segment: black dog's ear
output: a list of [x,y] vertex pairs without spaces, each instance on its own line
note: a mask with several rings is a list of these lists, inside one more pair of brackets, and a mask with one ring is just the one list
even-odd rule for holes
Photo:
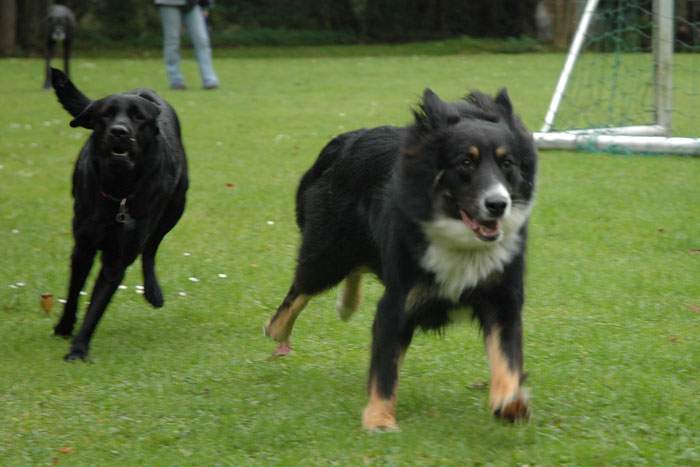
[[95,120],[97,113],[97,109],[99,101],[94,101],[87,106],[78,116],[69,123],[71,127],[82,127],[87,129],[94,130]]
[[506,87],[500,89],[494,100],[496,104],[500,107],[506,117],[512,117],[513,113],[513,108],[512,103],[509,96]]
[[136,94],[140,99],[141,109],[146,115],[148,119],[152,121],[155,134],[159,134],[159,127],[157,121],[157,119],[161,112],[161,108],[159,104],[154,99],[151,95],[143,93]]
[[138,96],[143,99],[143,109],[147,114],[148,117],[155,120],[160,115],[161,111],[161,107],[151,100],[146,98],[142,96]]
[[78,90],[65,73],[55,68],[51,68],[51,80],[54,91],[59,101],[67,112],[75,118],[79,116],[90,104],[91,100]]
[[460,118],[458,111],[454,107],[440,99],[440,97],[430,89],[426,88],[423,94],[422,102],[419,106],[420,111],[414,112],[417,125],[422,128],[433,130],[441,127],[445,127],[459,122]]

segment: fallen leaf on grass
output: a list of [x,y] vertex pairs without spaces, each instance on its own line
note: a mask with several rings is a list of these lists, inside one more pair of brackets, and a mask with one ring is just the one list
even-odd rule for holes
[[700,313],[700,306],[692,304],[688,306],[688,309],[692,312],[696,313]]
[[68,454],[73,452],[75,450],[71,447],[62,447],[58,449],[58,452],[65,454]]
[[679,337],[674,335],[668,337],[669,342],[673,343],[677,343],[679,341]]
[[229,189],[235,189],[236,187],[237,186],[233,183],[225,183],[225,187]]
[[50,314],[52,310],[53,304],[53,294],[47,293],[42,293],[41,296],[40,304],[42,309],[43,309],[46,314]]

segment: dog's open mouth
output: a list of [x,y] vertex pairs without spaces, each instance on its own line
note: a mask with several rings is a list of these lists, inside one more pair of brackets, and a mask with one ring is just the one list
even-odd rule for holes
[[501,226],[499,220],[478,220],[469,216],[464,210],[460,209],[459,211],[462,220],[466,227],[473,231],[477,236],[480,239],[484,241],[494,241],[498,239],[501,233]]
[[130,148],[119,145],[114,145],[109,151],[109,163],[114,169],[119,170],[125,169],[130,170],[134,167],[135,162],[134,162]]

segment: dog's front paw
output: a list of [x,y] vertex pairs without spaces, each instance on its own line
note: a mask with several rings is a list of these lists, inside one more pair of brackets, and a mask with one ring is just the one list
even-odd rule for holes
[[160,288],[157,284],[146,284],[144,292],[144,297],[153,307],[158,308],[162,307],[164,304],[164,300],[162,292]]
[[500,401],[496,401],[491,404],[492,411],[495,417],[511,422],[529,419],[530,414],[529,403],[529,397],[526,391],[520,388],[515,394]]
[[70,352],[65,355],[64,358],[65,361],[70,362],[78,360],[86,361],[87,359],[87,351],[80,349],[71,349]]
[[377,432],[390,431],[398,431],[399,427],[393,413],[393,406],[388,404],[372,403],[369,403],[363,412],[362,420],[363,428],[369,431]]

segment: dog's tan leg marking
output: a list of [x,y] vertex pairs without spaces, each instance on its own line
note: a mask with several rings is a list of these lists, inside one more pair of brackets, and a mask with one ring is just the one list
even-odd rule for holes
[[361,287],[362,275],[362,270],[356,269],[349,274],[346,278],[339,293],[336,305],[336,309],[341,320],[345,321],[349,320],[354,313],[358,310],[362,300],[362,291]]
[[381,396],[376,388],[376,384],[372,381],[370,388],[369,400],[363,412],[362,421],[363,427],[368,430],[375,431],[391,431],[399,429],[395,418],[396,396],[396,390],[389,399],[385,399]]
[[396,408],[398,384],[398,371],[400,371],[405,355],[405,349],[400,352],[397,363],[397,378],[392,395],[389,399],[383,398],[376,387],[374,376],[370,382],[369,400],[363,412],[362,421],[363,426],[366,430],[375,431],[397,431],[399,428],[396,419]]
[[491,373],[490,398],[490,407],[493,413],[498,417],[511,421],[529,418],[528,398],[526,392],[520,388],[521,375],[519,371],[511,368],[502,349],[500,336],[501,332],[499,327],[494,326],[486,338],[486,347]]
[[280,309],[268,322],[265,327],[265,334],[280,343],[288,343],[295,321],[310,299],[310,297],[302,294],[298,296],[286,307]]

